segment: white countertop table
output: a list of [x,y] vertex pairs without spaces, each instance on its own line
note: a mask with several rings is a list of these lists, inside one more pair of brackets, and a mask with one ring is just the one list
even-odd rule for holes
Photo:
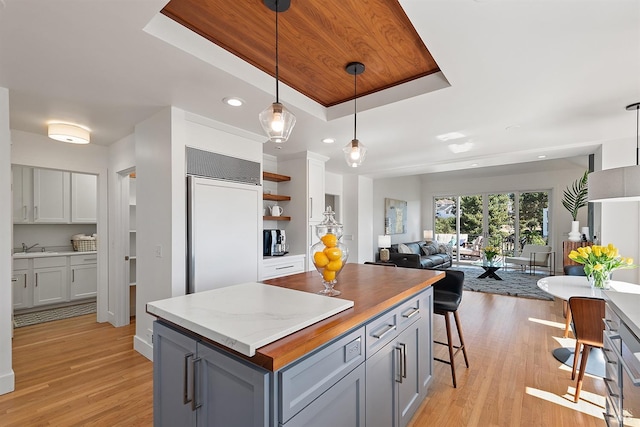
[[[604,298],[601,289],[592,288],[585,276],[578,276],[558,275],[545,277],[538,280],[537,285],[539,288],[555,297],[559,298],[566,301],[573,296],[579,296],[600,298]],[[640,294],[640,286],[635,284],[618,281],[611,281],[611,287],[610,291],[629,293]]]

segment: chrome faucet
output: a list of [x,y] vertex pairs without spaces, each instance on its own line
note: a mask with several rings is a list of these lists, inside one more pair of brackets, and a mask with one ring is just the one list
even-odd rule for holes
[[30,249],[34,248],[34,247],[39,245],[39,243],[37,243],[31,246],[27,246],[25,243],[22,243],[22,248],[24,253],[28,252]]

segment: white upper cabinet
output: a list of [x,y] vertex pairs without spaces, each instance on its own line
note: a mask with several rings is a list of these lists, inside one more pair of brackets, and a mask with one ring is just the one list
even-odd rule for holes
[[323,220],[323,216],[325,199],[324,178],[325,172],[325,161],[312,158],[307,159],[308,173],[308,185],[309,207],[309,221],[314,222],[320,222]]
[[97,220],[97,176],[88,174],[72,173],[64,171],[18,166],[12,166],[13,182],[13,224],[49,223],[54,224],[85,223],[95,224]]
[[33,222],[33,183],[32,168],[19,166],[12,166],[13,182],[13,223],[29,223]]
[[44,169],[33,169],[33,186],[33,215],[35,223],[70,223],[70,173],[61,171]]
[[97,175],[71,173],[71,223],[97,223]]

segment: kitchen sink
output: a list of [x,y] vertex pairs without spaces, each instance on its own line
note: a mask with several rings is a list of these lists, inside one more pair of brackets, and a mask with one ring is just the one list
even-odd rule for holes
[[58,254],[58,252],[50,252],[46,251],[48,252],[30,252],[26,253],[22,252],[15,252],[13,256],[17,258],[26,258],[41,257],[50,256]]

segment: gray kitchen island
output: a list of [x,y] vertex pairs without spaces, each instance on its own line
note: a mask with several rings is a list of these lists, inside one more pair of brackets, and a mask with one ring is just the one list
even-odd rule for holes
[[[280,303],[278,320],[268,309],[251,308],[255,313],[238,314],[238,300],[232,290],[225,288],[148,303],[147,312],[159,318],[154,325],[154,426],[161,426],[309,426],[405,426],[426,396],[432,373],[432,285],[443,276],[443,272],[353,264],[347,264],[339,276],[337,288],[343,292],[340,298],[316,297],[315,293],[323,287],[320,278],[316,272],[303,273],[266,281],[262,284],[241,284],[235,289],[246,294],[246,300],[260,299],[263,292],[276,295],[275,286],[293,293],[290,302]],[[239,331],[234,331],[232,322],[225,322],[227,308],[238,319]],[[254,318],[258,335],[240,326]],[[297,318],[301,313],[310,314],[301,323]],[[216,303],[205,303],[206,297],[218,299]],[[304,302],[294,299],[298,293]]]

